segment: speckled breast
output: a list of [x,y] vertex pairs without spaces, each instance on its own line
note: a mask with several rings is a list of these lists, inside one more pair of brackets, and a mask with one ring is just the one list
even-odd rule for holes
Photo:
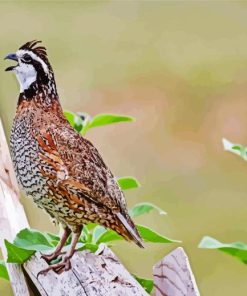
[[38,144],[32,136],[30,125],[31,118],[24,118],[20,119],[16,118],[14,121],[13,126],[11,131],[10,144],[11,154],[16,175],[19,184],[28,197],[32,197],[36,203],[42,205],[43,200],[47,194],[46,188],[46,184],[47,180],[41,174],[38,163],[39,156],[38,155]]
[[32,198],[37,205],[44,210],[54,219],[61,223],[66,223],[66,218],[74,214],[72,210],[65,206],[64,197],[56,193],[56,200],[54,197],[55,192],[50,191],[50,187],[54,182],[42,174],[42,170],[46,169],[51,172],[52,168],[48,164],[44,164],[40,158],[39,152],[40,148],[38,142],[33,135],[35,133],[32,129],[34,120],[32,114],[29,113],[25,116],[15,118],[11,132],[10,142],[11,154],[16,175],[18,183],[27,196]]

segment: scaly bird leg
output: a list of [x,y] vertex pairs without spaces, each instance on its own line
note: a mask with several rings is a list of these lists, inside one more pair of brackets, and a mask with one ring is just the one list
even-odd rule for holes
[[64,230],[64,232],[60,241],[57,246],[55,250],[52,254],[46,255],[42,255],[41,258],[45,260],[48,264],[49,263],[53,260],[57,258],[61,253],[61,251],[63,247],[71,232],[71,231],[67,226]]
[[40,274],[45,274],[49,271],[52,270],[57,273],[59,274],[63,272],[64,271],[68,271],[71,267],[71,265],[70,260],[73,255],[74,254],[76,245],[80,237],[82,229],[80,227],[80,231],[72,234],[72,242],[71,247],[65,255],[62,260],[62,261],[56,264],[52,265],[45,269],[41,271],[37,274],[37,278]]

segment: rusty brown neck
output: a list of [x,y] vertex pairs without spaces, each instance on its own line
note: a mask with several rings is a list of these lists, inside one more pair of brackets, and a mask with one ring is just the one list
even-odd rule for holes
[[17,113],[20,112],[25,109],[29,108],[36,109],[40,109],[48,111],[54,111],[59,113],[63,118],[63,112],[59,99],[58,95],[52,94],[48,94],[47,88],[43,88],[45,89],[38,89],[40,90],[33,95],[31,95],[27,92],[20,93],[17,108]]

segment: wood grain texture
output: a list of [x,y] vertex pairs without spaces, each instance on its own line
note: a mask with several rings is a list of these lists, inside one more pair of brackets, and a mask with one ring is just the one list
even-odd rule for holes
[[[28,222],[23,208],[19,201],[19,192],[13,169],[11,160],[2,124],[0,119],[0,246],[5,262],[7,258],[7,254],[4,243],[4,239],[11,241],[15,238],[16,234],[22,229],[28,227]],[[16,264],[7,264],[7,268],[9,275],[13,292],[15,296],[26,296],[30,295],[28,289],[23,272],[20,265]]]
[[156,291],[156,296],[200,296],[199,291],[196,284],[195,279],[190,266],[188,258],[183,248],[179,247],[166,256],[159,262],[153,267],[154,284]]
[[28,262],[24,264],[24,268],[27,273],[42,296],[67,296],[71,295],[76,296],[111,296],[115,295],[122,296],[126,295],[129,296],[144,296],[148,295],[144,289],[140,285],[129,273],[110,249],[108,249],[105,245],[101,244],[98,250],[95,254],[88,251],[76,252],[71,261],[72,265],[72,269],[59,275],[50,270],[46,275],[40,275],[37,277],[39,271],[47,267],[46,262],[40,258],[40,254],[36,253]]

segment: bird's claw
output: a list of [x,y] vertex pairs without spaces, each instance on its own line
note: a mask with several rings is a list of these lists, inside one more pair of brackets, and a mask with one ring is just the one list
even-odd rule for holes
[[55,273],[60,274],[65,271],[69,271],[67,270],[71,269],[71,265],[70,258],[65,257],[62,261],[56,264],[52,265],[45,269],[40,271],[37,275],[37,279],[40,275],[44,275],[51,270],[53,270]]
[[58,258],[58,256],[62,254],[61,252],[57,253],[54,252],[54,253],[46,255],[47,254],[41,254],[41,258],[45,260],[49,265],[50,263],[50,262]]

